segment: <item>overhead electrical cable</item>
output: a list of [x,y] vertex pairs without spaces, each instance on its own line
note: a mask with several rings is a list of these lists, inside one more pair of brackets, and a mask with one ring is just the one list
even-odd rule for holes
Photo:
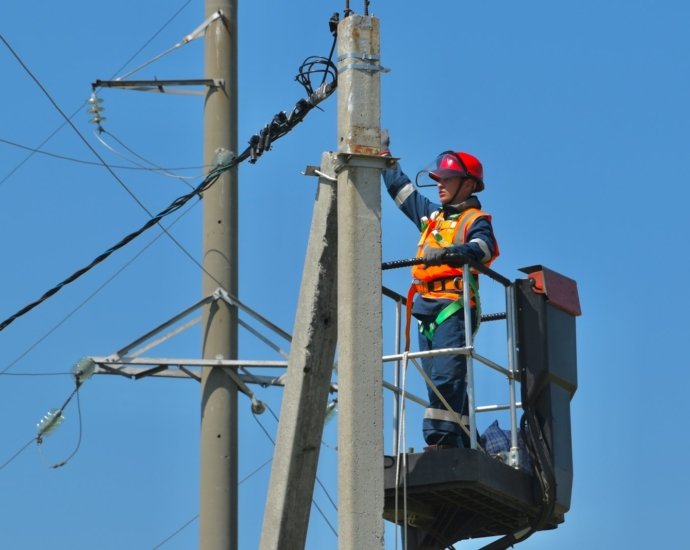
[[[31,152],[0,181],[0,186],[2,185],[25,164],[28,160],[32,158],[35,153],[42,152],[40,149],[42,147],[64,127],[68,123],[63,122],[60,126],[38,145],[37,149],[32,149],[28,148]],[[81,105],[70,117],[70,119],[77,115],[77,114],[81,112],[82,108]]]
[[212,172],[212,175],[207,178],[196,188],[192,192],[177,199],[157,215],[152,218],[138,230],[128,235],[119,242],[97,257],[88,265],[80,269],[46,292],[42,297],[26,306],[0,324],[0,332],[16,319],[29,312],[35,307],[55,294],[65,286],[76,280],[106,259],[113,253],[118,250],[155,225],[166,216],[176,211],[183,206],[192,198],[207,189],[218,177],[218,173]]
[[[314,69],[315,63],[314,58],[310,58],[300,67],[297,79],[308,91],[312,90],[310,79],[311,74],[324,72],[333,79],[322,84],[315,90],[311,91],[307,99],[300,99],[289,113],[283,111],[274,116],[271,122],[249,140],[249,146],[241,155],[227,159],[232,154],[223,150],[217,155],[214,167],[200,184],[189,193],[174,200],[170,205],[148,221],[138,230],[128,235],[115,245],[97,257],[88,265],[80,269],[46,292],[42,297],[26,306],[0,324],[0,332],[19,317],[23,316],[41,303],[57,293],[60,289],[76,280],[121,248],[183,206],[191,199],[200,195],[213,185],[220,175],[248,159],[250,163],[255,163],[264,152],[271,150],[273,142],[286,135],[305,118],[310,111],[334,92],[337,86],[337,71],[335,65],[330,59],[320,58],[319,64],[327,65],[326,69]],[[0,37],[20,63],[36,82],[63,116],[64,114],[0,34]],[[147,213],[151,214],[114,173],[110,170],[114,177],[120,182]],[[71,123],[70,124],[100,160],[98,154]],[[188,255],[198,262],[163,228],[171,239]],[[334,30],[334,42],[337,37]]]
[[[0,143],[4,143],[37,154],[48,156],[59,159],[87,165],[104,167],[103,163],[59,155],[38,149],[0,138]],[[203,166],[175,167],[162,167],[154,168],[138,165],[133,166],[108,164],[110,168],[120,169],[142,171],[146,171],[156,173],[160,170],[170,172],[184,170],[198,170],[204,168]],[[196,179],[204,176],[180,176],[174,175],[170,177]]]
[[[328,519],[323,511],[312,497],[312,503],[323,518],[326,522],[336,537],[338,537],[337,531]],[[263,425],[258,418],[256,414],[252,413],[254,418],[270,441],[275,447],[275,440],[271,436]],[[323,488],[332,504],[333,504],[333,501],[323,485],[321,484],[322,488]],[[273,412],[267,404],[266,405],[269,411],[273,414],[274,418],[277,418]],[[316,476],[317,481],[319,476]]]
[[[143,169],[146,169],[163,176],[181,180],[189,187],[193,189],[193,185],[184,180],[198,179],[204,177],[204,174],[199,174],[192,176],[183,176],[175,174],[166,169],[159,166],[143,157],[125,145],[124,143],[111,133],[100,127],[94,131],[94,136],[110,151],[131,163]],[[129,158],[115,149],[103,140],[103,138],[98,134],[102,134],[105,133],[109,135],[123,147],[140,159],[154,167],[154,168],[147,167]]]
[[166,543],[173,538],[187,527],[197,519],[199,518],[199,514],[196,515],[177,530],[152,549],[152,550],[156,550],[163,546]]
[[4,375],[11,376],[48,376],[67,375],[71,375],[71,373],[69,372],[45,372],[43,373],[7,373]]
[[222,18],[222,11],[218,10],[206,19],[202,24],[189,34],[184,37],[177,43],[167,50],[159,54],[131,71],[120,77],[116,78],[116,80],[121,81],[168,54],[192,41],[204,36],[207,27],[217,19]]
[[81,446],[83,431],[83,425],[80,401],[79,390],[81,386],[81,383],[77,382],[77,387],[67,400],[65,404],[61,407],[60,411],[63,411],[72,398],[72,397],[76,395],[77,401],[78,418],[79,426],[78,439],[77,444],[73,452],[65,459],[58,463],[51,463],[48,461],[43,453],[42,444],[43,442],[40,433],[37,438],[38,448],[42,458],[47,467],[54,469],[64,466],[75,456]]
[[[0,186],[2,185],[28,161],[35,154],[49,141],[68,123],[64,122],[45,139],[40,143],[36,149],[31,149],[32,152],[28,155],[0,181]],[[139,54],[169,23],[192,1],[188,0],[149,40],[119,69],[114,73],[111,79]],[[83,104],[67,119],[70,120],[82,111]]]
[[79,131],[69,118],[60,108],[45,88],[30,70],[1,34],[0,38],[21,66],[34,81],[55,108],[80,138],[101,162],[118,182],[147,213],[150,217],[152,214],[108,165],[105,161]]
[[37,439],[36,437],[32,437],[25,445],[16,452],[13,456],[0,466],[0,470],[2,470],[21,454],[26,448]]
[[[335,502],[329,493],[325,486],[316,475],[316,480],[321,487],[337,513],[338,509]],[[265,404],[267,408],[278,424],[279,422],[279,418],[274,412],[268,404]],[[327,445],[322,441],[322,444],[330,448],[332,448]]]
[[193,0],[187,0],[169,20],[147,41],[118,69],[114,73],[112,79],[131,62],[135,58],[175,19],[191,2]]
[[[4,375],[8,375],[7,371],[22,359],[69,319],[73,315],[93,298],[128,267],[138,258],[165,233],[159,233],[125,264],[77,306],[64,317],[52,328],[41,337],[19,356],[10,363],[0,372],[0,376]],[[168,230],[179,221],[199,203],[194,203],[171,223],[167,228]]]
[[[200,517],[198,513],[197,515],[190,519],[186,523],[165,539],[156,546],[151,549],[156,550],[161,547],[166,543],[173,538],[193,522]],[[273,460],[273,458],[270,458],[238,482],[238,487],[239,486],[261,470]]]
[[[92,367],[88,373],[86,370],[76,370],[81,360],[72,370],[70,374],[74,377],[76,384],[75,388],[63,404],[59,409],[54,409],[45,415],[37,425],[38,433],[20,449],[13,456],[0,466],[0,471],[4,468],[19,456],[32,442],[36,441],[38,444],[39,451],[46,465],[51,468],[58,468],[65,465],[76,453],[80,448],[82,437],[82,422],[81,409],[78,392],[84,381],[91,377],[93,373]],[[79,413],[79,434],[77,446],[68,458],[56,464],[50,464],[43,455],[41,446],[43,441],[43,437],[51,435],[60,425],[64,419],[63,412],[75,395],[77,396],[78,409]]]

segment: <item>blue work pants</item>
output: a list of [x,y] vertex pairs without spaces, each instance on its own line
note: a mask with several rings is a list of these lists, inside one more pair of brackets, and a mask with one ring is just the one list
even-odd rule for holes
[[[469,408],[466,394],[467,382],[467,364],[465,355],[445,355],[422,359],[422,363],[424,371],[458,416],[467,416]],[[425,411],[425,417],[423,421],[423,435],[428,445],[448,445],[454,447],[469,447],[469,439],[461,427],[457,424],[433,390],[427,386],[430,405]],[[438,349],[464,347],[466,342],[465,336],[464,307],[437,326],[430,342],[422,331],[419,336],[419,351],[426,351]],[[425,329],[436,317],[431,317],[416,315]],[[471,312],[472,326],[476,326],[476,310],[472,307]]]

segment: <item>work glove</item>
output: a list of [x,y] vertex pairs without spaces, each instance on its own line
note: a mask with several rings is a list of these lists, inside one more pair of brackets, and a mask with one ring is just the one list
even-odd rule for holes
[[442,265],[446,262],[444,260],[447,254],[447,249],[438,247],[427,246],[424,247],[423,254],[424,268],[427,268],[431,266],[437,266]]
[[383,129],[382,131],[381,129],[381,143],[380,150],[381,154],[383,154],[387,152],[389,152],[390,146],[390,140],[389,133],[387,129]]

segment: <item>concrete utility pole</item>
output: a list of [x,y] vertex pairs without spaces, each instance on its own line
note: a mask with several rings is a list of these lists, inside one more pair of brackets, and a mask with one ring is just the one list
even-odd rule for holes
[[[336,183],[320,176],[294,327],[278,431],[261,537],[260,550],[304,549],[306,542],[311,506],[337,339],[337,216]],[[336,153],[323,153],[320,173],[333,178],[337,164]]]
[[381,210],[380,103],[379,20],[373,17],[352,15],[342,21],[338,26],[339,49],[338,108],[338,144],[339,158],[344,165],[338,176],[338,267],[339,447],[339,550],[372,550],[384,547],[384,528],[382,516],[384,501],[383,467],[382,345]]
[[[202,384],[200,506],[200,550],[238,550],[238,513],[238,387],[222,369],[203,369]],[[237,134],[237,0],[205,0],[206,18],[220,9],[224,15],[209,26],[205,35],[205,78],[224,80],[224,87],[207,89],[204,114],[204,164],[209,165],[220,147],[237,154],[238,139]],[[234,296],[238,296],[238,186],[237,167],[223,174],[204,195],[203,264],[208,274],[203,274],[202,295],[208,297],[219,285]],[[237,309],[217,300],[203,311],[202,358],[238,359]]]

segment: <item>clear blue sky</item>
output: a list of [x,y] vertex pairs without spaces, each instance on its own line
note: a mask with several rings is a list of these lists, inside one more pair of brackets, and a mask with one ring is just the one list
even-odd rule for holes
[[[571,512],[558,530],[533,536],[520,549],[675,548],[682,546],[690,478],[685,458],[690,452],[682,407],[690,381],[686,359],[688,286],[686,282],[689,192],[686,159],[690,91],[688,6],[678,1],[483,3],[449,0],[427,3],[372,0],[370,8],[381,20],[382,63],[393,71],[382,76],[382,126],[390,128],[393,151],[411,177],[444,149],[465,150],[485,163],[484,208],[492,214],[502,254],[493,267],[513,279],[521,267],[540,263],[577,280],[584,314],[578,321],[579,389],[572,404],[575,480]],[[98,376],[81,390],[83,436],[79,451],[64,468],[46,469],[34,443],[1,472],[0,547],[16,549],[152,549],[198,513],[199,385],[194,381],[142,380]],[[6,318],[141,225],[148,216],[104,168],[36,155],[6,179],[28,153],[0,142],[0,318]],[[64,373],[84,355],[108,355],[200,298],[200,269],[166,236],[160,238],[30,352],[24,353],[161,234],[154,229],[0,333],[0,369],[12,374]],[[291,332],[316,183],[299,172],[336,146],[336,97],[332,97],[256,164],[240,167],[240,299]],[[64,4],[6,3],[0,32],[69,116],[89,97],[94,79],[108,79],[186,2],[154,0],[98,3],[73,0]],[[327,21],[345,2],[240,2],[240,138],[242,145],[277,112],[291,108],[304,92],[292,78],[305,57],[328,54],[331,42]],[[106,142],[122,152],[113,135],[140,155],[164,167],[200,166],[202,155],[202,102],[201,98],[105,90]],[[50,408],[59,407],[73,388],[69,376],[0,376],[0,464],[35,436],[35,425]],[[60,115],[1,43],[0,138],[35,148],[63,123]],[[157,212],[189,189],[182,181],[141,171],[117,169],[117,174],[150,211]],[[257,547],[270,468],[270,464],[240,486],[241,548]],[[389,260],[411,257],[416,241],[415,228],[383,195],[383,258]],[[197,40],[138,73],[141,78],[202,78],[203,43]],[[242,397],[240,480],[271,457],[273,448]],[[193,0],[121,74],[172,46],[203,21],[203,0]],[[48,462],[60,462],[74,450],[80,429],[75,401],[67,408],[65,424],[42,445]],[[197,204],[170,231],[197,260],[201,253],[201,204]],[[73,130],[65,127],[43,147],[47,152],[90,161],[98,160]],[[199,357],[199,327],[163,347],[155,355]],[[336,548],[337,540],[322,517],[313,511],[308,542],[309,549]],[[485,327],[477,345],[499,361],[506,354],[502,328]],[[319,476],[334,498],[337,494],[336,451],[323,447]],[[127,165],[97,141],[84,109],[73,120],[90,144],[111,164]],[[241,358],[281,358],[245,332],[241,335]],[[187,549],[197,546],[198,522],[194,522],[162,548]],[[410,406],[408,445],[421,448],[421,407]],[[402,293],[407,289],[408,272],[385,273],[384,283]],[[486,310],[502,311],[498,289],[484,285]],[[314,498],[333,525],[338,515],[318,486]],[[277,414],[280,409],[281,389],[256,390]],[[493,399],[496,378],[480,375],[480,398]],[[392,310],[387,303],[385,350],[390,353]],[[272,437],[278,425],[268,412],[259,419]],[[335,425],[328,425],[323,440],[336,445]],[[411,390],[424,393],[419,376],[410,374]],[[386,452],[390,452],[391,422],[386,422]],[[481,541],[461,543],[456,548],[479,548]],[[386,549],[393,549],[393,531],[388,529]]]

